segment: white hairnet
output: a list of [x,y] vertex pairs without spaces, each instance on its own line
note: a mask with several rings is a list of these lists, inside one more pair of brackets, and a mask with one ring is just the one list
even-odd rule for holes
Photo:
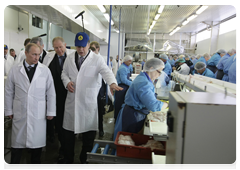
[[165,67],[164,63],[161,59],[155,58],[153,58],[149,60],[144,64],[143,71],[146,72],[146,71],[151,72],[157,70],[161,68],[164,68]]
[[211,56],[207,53],[206,53],[202,56],[205,58],[211,58]]
[[196,71],[197,70],[203,70],[201,69],[206,68],[206,64],[203,62],[197,62],[194,67]]
[[219,49],[217,52],[217,53],[222,54],[222,53],[226,54],[226,51],[223,49]]
[[202,56],[199,54],[195,57],[198,59]]
[[165,54],[161,54],[159,58],[161,58],[167,60],[168,58],[169,57]]
[[123,58],[123,62],[130,60],[134,59],[133,58],[132,56],[128,55],[127,55]]

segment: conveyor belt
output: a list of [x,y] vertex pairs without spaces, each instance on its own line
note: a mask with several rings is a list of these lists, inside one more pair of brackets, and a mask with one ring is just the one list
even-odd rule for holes
[[[120,157],[115,155],[117,155],[116,150],[116,146],[113,141],[95,140],[94,142],[94,146],[90,154],[88,151],[87,156],[87,162],[92,163],[111,164],[152,164],[152,160],[141,159],[137,159],[125,157]],[[104,150],[102,154],[98,153],[96,153],[99,147],[104,147]],[[111,153],[109,155],[108,153],[111,149]]]

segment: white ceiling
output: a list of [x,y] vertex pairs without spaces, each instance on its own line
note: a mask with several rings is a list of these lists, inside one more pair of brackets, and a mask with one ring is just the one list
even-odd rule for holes
[[[121,7],[121,32],[130,33],[139,33],[143,34],[147,33],[148,29],[148,7],[149,9],[149,24],[151,24],[160,5],[112,5],[112,19],[115,24],[111,27],[119,29],[119,13]],[[160,17],[150,33],[169,33],[176,27],[181,24],[184,20],[198,9],[201,5],[166,5]],[[205,28],[206,28],[206,24],[200,23],[203,21],[207,23],[213,22],[215,23],[225,19],[231,16],[236,15],[236,10],[234,6],[228,5],[209,5],[209,7],[201,14],[196,18],[191,21],[186,25],[181,28],[178,32],[183,32],[187,33],[193,32],[197,32]],[[18,5],[19,8],[24,9],[33,14],[38,15],[50,21],[59,26],[68,24],[70,19],[59,13],[54,9],[50,6],[46,5]],[[107,29],[109,25],[107,21],[101,12],[96,5],[84,5]],[[104,5],[109,14],[110,9],[110,5]]]

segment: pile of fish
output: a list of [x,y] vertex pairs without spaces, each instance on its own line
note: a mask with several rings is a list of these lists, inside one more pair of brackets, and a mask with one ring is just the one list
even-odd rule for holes
[[148,119],[153,122],[164,122],[166,119],[166,113],[164,112],[158,111],[160,112],[150,112],[148,116]]
[[[151,150],[158,149],[164,149],[164,147],[162,143],[158,141],[152,140],[147,140],[149,141],[145,144],[139,145],[140,147],[144,147],[151,148]],[[129,145],[136,146],[135,143],[132,139],[130,135],[125,135],[125,136],[121,134],[120,135],[118,140],[118,144]]]

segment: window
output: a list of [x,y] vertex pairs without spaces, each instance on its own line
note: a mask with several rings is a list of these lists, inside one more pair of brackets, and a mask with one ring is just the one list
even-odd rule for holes
[[32,25],[39,28],[42,28],[42,19],[34,15],[32,15]]
[[211,36],[211,29],[210,31],[206,30],[202,32],[197,34],[196,41],[197,42],[207,39],[209,39]]
[[220,25],[219,35],[222,34],[235,30],[236,30],[237,25],[238,21],[236,20],[236,16],[235,18],[229,20],[221,24]]

